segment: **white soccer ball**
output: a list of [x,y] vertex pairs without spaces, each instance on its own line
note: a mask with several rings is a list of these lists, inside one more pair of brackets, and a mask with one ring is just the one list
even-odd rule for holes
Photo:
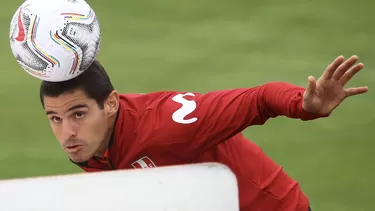
[[32,76],[45,81],[58,82],[69,80],[79,75],[87,69],[96,58],[99,51],[101,36],[99,21],[94,11],[86,1],[82,0],[26,0],[17,10],[12,19],[10,26],[10,33],[9,37],[11,50],[16,60],[23,69]]

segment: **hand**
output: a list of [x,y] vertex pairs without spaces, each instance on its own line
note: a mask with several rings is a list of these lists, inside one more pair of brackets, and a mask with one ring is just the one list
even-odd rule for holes
[[305,91],[303,97],[303,109],[306,111],[323,115],[328,115],[342,102],[348,97],[351,96],[362,94],[368,91],[368,87],[363,87],[351,88],[345,89],[344,87],[351,78],[365,66],[361,63],[354,65],[358,60],[358,56],[351,56],[346,62],[343,56],[339,56],[329,65],[323,73],[321,77],[317,80],[312,76],[308,76],[308,87]]

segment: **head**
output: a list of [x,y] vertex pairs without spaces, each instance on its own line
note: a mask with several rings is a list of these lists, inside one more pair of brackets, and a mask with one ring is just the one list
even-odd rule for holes
[[99,62],[95,61],[89,68],[80,75],[70,80],[62,82],[52,82],[42,81],[40,88],[40,99],[47,116],[53,132],[63,149],[72,161],[77,162],[84,162],[94,156],[101,156],[107,147],[112,134],[119,105],[119,95],[114,89],[109,77]]

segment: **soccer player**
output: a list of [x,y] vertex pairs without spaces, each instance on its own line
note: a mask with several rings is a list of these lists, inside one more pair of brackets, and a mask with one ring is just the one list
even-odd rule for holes
[[80,76],[65,82],[42,82],[40,88],[40,98],[54,134],[71,161],[87,172],[93,172],[119,169],[150,168],[170,165],[206,162],[217,162],[227,165],[235,174],[238,180],[241,211],[309,211],[309,201],[297,182],[291,178],[255,144],[243,136],[242,131],[252,125],[261,125],[271,118],[282,116],[306,121],[329,116],[336,107],[347,97],[367,92],[368,87],[344,88],[348,81],[364,67],[362,63],[356,64],[359,57],[353,56],[346,60],[340,55],[331,63],[317,80],[313,76],[308,77],[308,87],[304,88],[283,82],[270,82],[256,87],[214,91],[203,94],[199,93],[171,91],[163,91],[144,94],[119,94],[113,87],[103,67],[96,61]]

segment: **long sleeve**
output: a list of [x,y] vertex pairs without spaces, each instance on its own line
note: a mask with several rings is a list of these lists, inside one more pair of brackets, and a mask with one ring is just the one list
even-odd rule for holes
[[145,141],[153,145],[179,145],[185,148],[195,149],[211,147],[241,132],[249,126],[264,124],[269,118],[273,118],[279,116],[286,116],[290,118],[305,120],[309,120],[318,118],[322,116],[309,113],[303,110],[302,104],[304,88],[281,82],[271,82],[257,87],[215,91],[204,94],[179,92],[166,92],[154,101],[152,105],[147,110],[143,119],[147,128],[144,133]]

